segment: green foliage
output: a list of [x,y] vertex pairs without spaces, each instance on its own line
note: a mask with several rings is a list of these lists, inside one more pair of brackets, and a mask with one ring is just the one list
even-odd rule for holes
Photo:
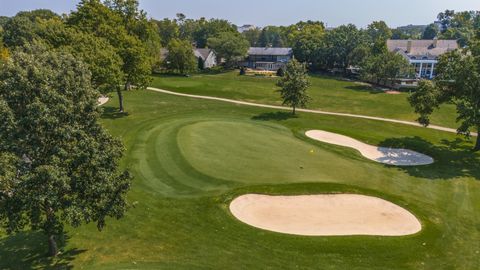
[[301,27],[297,23],[297,28],[288,35],[289,39],[293,44],[293,49],[295,57],[301,62],[305,62],[314,66],[318,65],[319,61],[318,57],[319,51],[322,47],[325,31],[324,27],[322,23],[312,23],[310,24],[306,24]]
[[277,71],[276,75],[279,77],[284,77],[285,76],[285,72],[283,68],[279,68]]
[[6,61],[9,57],[10,53],[8,49],[9,48],[4,47],[3,43],[0,39],[0,64]]
[[439,37],[442,39],[451,39],[458,40],[461,47],[467,46],[470,41],[475,37],[475,29],[479,20],[480,15],[480,11],[470,11],[456,12],[452,10],[446,10],[445,12],[441,12],[438,17],[442,25],[442,31]]
[[198,65],[198,61],[194,54],[192,46],[189,41],[185,41],[177,39],[170,40],[168,47],[168,54],[165,60],[167,69],[171,72],[176,72],[182,74],[187,74],[196,70]]
[[[153,67],[157,65],[156,62],[160,61],[160,41],[157,35],[156,27],[153,22],[147,21],[145,12],[138,10],[138,1],[134,0],[129,0],[107,1],[105,5],[98,0],[81,0],[77,7],[77,11],[71,13],[66,22],[70,26],[82,32],[107,40],[109,44],[115,48],[115,53],[122,59],[122,65],[121,70],[124,76],[121,76],[125,90],[129,90],[134,85],[140,88],[145,88],[149,82],[149,76]],[[119,107],[120,113],[124,111],[122,94],[119,88],[116,87],[119,98]]]
[[49,238],[51,255],[57,254],[54,236],[62,235],[66,224],[76,227],[86,223],[95,222],[100,231],[105,225],[106,217],[122,218],[128,205],[124,197],[130,186],[130,177],[128,172],[118,173],[118,166],[123,150],[121,143],[112,137],[97,122],[99,115],[97,104],[98,92],[91,87],[90,73],[86,66],[69,54],[53,52],[41,46],[27,47],[25,52],[13,52],[11,59],[0,71],[0,80],[5,83],[0,84],[0,117],[2,121],[0,132],[0,152],[3,168],[0,172],[0,222],[8,232],[17,232],[25,229],[42,230]]
[[238,33],[227,32],[223,32],[218,34],[218,36],[208,39],[208,46],[213,49],[216,53],[218,59],[225,59],[225,64],[228,68],[232,66],[239,60],[240,60],[246,56],[249,48],[249,43],[243,36]]
[[325,68],[338,68],[345,69],[352,65],[359,64],[360,60],[356,53],[358,53],[357,48],[365,44],[366,40],[365,34],[352,24],[340,26],[328,32],[327,30],[324,41],[324,47],[322,48],[320,57],[323,58]]
[[401,55],[394,52],[387,52],[389,51],[379,54],[373,54],[368,57],[362,62],[361,67],[361,75],[364,80],[374,82],[378,84],[385,84],[388,82],[392,83],[396,78],[403,77],[410,77],[413,72],[412,68],[408,61]]
[[427,26],[422,35],[422,39],[433,39],[437,37],[439,33],[438,28],[435,24],[431,24]]
[[259,39],[262,32],[259,28],[253,28],[255,29],[250,29],[243,32],[242,35],[247,39],[250,44],[251,47],[258,47],[259,45]]
[[278,92],[279,92],[283,101],[283,105],[287,105],[292,107],[293,109],[292,113],[295,114],[296,107],[305,108],[310,99],[307,93],[307,89],[309,88],[310,84],[308,77],[307,72],[305,65],[301,63],[294,59],[287,64],[284,76],[277,82],[277,86],[281,88]]
[[416,91],[409,96],[408,100],[411,105],[414,109],[416,113],[420,115],[420,116],[417,120],[419,123],[427,127],[430,123],[429,115],[431,115],[435,109],[439,109],[439,97],[440,93],[432,81],[426,80],[421,80],[418,87]]
[[426,26],[422,25],[410,25],[406,26],[402,26],[392,30],[392,39],[420,39],[422,35],[422,34],[425,30]]
[[285,47],[285,39],[283,31],[281,27],[273,26],[268,26],[263,28],[260,34],[260,36],[258,40],[258,47]]
[[[425,125],[429,125],[429,116],[438,105],[444,103],[455,103],[458,115],[457,120],[460,124],[457,132],[469,136],[472,128],[480,132],[480,48],[479,43],[472,43],[471,48],[449,52],[441,57],[437,66],[437,75],[434,85],[423,83],[421,91],[417,92],[411,97],[410,102],[420,115],[419,121]],[[477,144],[474,150],[480,150],[480,140],[477,140]]]
[[163,47],[167,47],[171,40],[179,38],[180,30],[180,28],[176,21],[165,18],[164,20],[160,21],[156,21],[157,26],[158,28],[158,32],[160,36],[161,44]]
[[391,30],[384,21],[375,21],[368,25],[368,26],[366,31],[368,36],[370,40],[369,40],[372,45],[371,49],[373,54],[378,54],[383,53],[387,51],[386,43],[388,39],[392,38],[392,32]]

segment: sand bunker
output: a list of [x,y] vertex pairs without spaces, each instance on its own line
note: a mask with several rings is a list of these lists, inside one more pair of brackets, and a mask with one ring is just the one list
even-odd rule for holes
[[415,234],[421,230],[421,224],[415,216],[403,208],[382,199],[367,196],[347,194],[335,195],[278,196],[273,196],[251,194],[241,196],[232,201],[230,205],[230,210],[235,217],[245,223],[258,228],[281,233],[309,236],[335,236],[358,235],[394,236],[401,236]]
[[98,103],[99,105],[97,106],[101,106],[105,104],[109,101],[109,98],[107,97],[103,97],[103,96],[98,99]]
[[369,145],[349,137],[329,132],[317,130],[305,132],[307,137],[323,142],[353,148],[359,151],[364,157],[381,163],[398,166],[415,166],[432,164],[435,161],[431,157],[411,150],[380,147]]

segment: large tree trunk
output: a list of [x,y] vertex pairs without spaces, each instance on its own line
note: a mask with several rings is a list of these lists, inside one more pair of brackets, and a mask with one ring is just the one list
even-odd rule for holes
[[117,92],[119,100],[119,112],[124,112],[123,97],[122,92],[120,87],[117,87]]
[[49,256],[54,257],[58,255],[58,247],[56,242],[55,237],[52,233],[48,238],[49,250]]
[[[476,144],[473,150],[475,152],[480,151],[480,134],[477,134]],[[476,133],[480,133],[480,128],[476,129],[479,131]]]
[[296,108],[294,105],[293,108],[292,115],[295,115],[296,113]]

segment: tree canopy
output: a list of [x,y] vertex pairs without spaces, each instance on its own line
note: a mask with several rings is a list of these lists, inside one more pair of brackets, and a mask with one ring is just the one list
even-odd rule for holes
[[[472,42],[469,48],[453,51],[442,56],[437,66],[437,75],[433,82],[425,81],[420,83],[419,90],[412,94],[409,99],[412,106],[420,116],[418,120],[423,125],[430,125],[429,117],[434,110],[438,108],[440,104],[447,103],[452,103],[456,105],[458,114],[457,119],[460,124],[457,132],[469,136],[473,128],[476,132],[480,131],[480,42]],[[477,136],[477,141],[474,151],[480,150],[480,140]]]
[[41,229],[48,237],[50,255],[55,256],[58,252],[55,237],[62,235],[66,224],[76,227],[86,223],[95,222],[100,231],[105,225],[107,217],[119,218],[123,216],[127,207],[125,196],[130,186],[130,177],[128,172],[118,172],[119,161],[122,156],[123,148],[119,140],[111,137],[97,121],[99,117],[97,106],[98,92],[92,88],[90,74],[87,66],[67,53],[48,50],[39,44],[12,53],[10,60],[5,63],[0,71],[0,121],[0,159],[2,164],[0,171],[0,224],[10,233],[28,229]]
[[193,48],[189,41],[187,41],[176,39],[170,41],[168,48],[168,54],[165,60],[165,64],[168,70],[172,72],[183,74],[187,74],[197,69],[198,63],[193,51]]
[[229,67],[233,66],[236,62],[243,59],[247,54],[249,46],[249,42],[241,35],[238,33],[227,32],[223,32],[217,36],[208,39],[208,46],[216,51],[218,59],[225,59],[225,66]]
[[281,88],[278,91],[280,94],[283,101],[283,105],[287,105],[292,107],[292,114],[295,115],[297,107],[305,108],[310,99],[307,93],[310,84],[305,64],[303,64],[294,59],[287,64],[285,69],[284,76],[277,82],[277,86]]

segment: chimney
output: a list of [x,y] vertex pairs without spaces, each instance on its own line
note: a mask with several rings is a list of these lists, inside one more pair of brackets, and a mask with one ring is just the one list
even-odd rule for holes
[[406,52],[409,53],[411,53],[412,49],[412,40],[409,39],[407,42],[407,48]]
[[433,42],[432,47],[435,48],[438,46],[438,38],[435,37],[433,40]]

